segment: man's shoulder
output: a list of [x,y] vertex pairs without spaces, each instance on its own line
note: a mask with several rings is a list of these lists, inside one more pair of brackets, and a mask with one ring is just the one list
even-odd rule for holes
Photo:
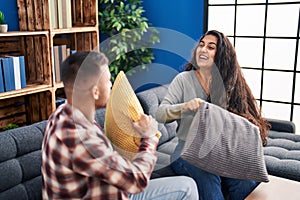
[[[51,124],[56,123],[62,123],[62,124],[66,123],[66,125],[72,122],[71,117],[72,117],[72,113],[68,107],[64,105],[62,105],[56,109],[50,116],[48,120],[48,124],[51,123]],[[74,124],[73,122],[72,124]]]
[[67,107],[63,106],[60,106],[51,114],[48,120],[48,122],[45,130],[45,134],[50,134],[54,133],[57,135],[61,134],[60,133],[60,132],[64,132],[74,130],[76,129],[76,125],[69,114],[67,113],[69,112]]

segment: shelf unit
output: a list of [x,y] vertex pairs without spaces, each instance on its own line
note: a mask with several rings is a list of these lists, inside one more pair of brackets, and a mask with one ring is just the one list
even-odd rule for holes
[[56,97],[64,97],[63,84],[55,81],[55,76],[53,55],[53,47],[56,45],[68,45],[70,49],[78,51],[89,50],[99,50],[98,11],[98,0],[71,0],[72,28],[56,29],[51,27],[49,3],[53,0],[17,0],[20,31],[14,31],[0,34],[0,56],[18,56],[23,55],[25,59],[26,75],[27,88],[6,92],[0,93],[0,130],[8,124],[13,123],[21,126],[30,124],[47,119],[56,108]]

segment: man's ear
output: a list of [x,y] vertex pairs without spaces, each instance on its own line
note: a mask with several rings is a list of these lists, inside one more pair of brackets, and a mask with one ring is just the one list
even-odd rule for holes
[[92,90],[92,94],[95,100],[98,100],[99,99],[99,95],[100,95],[98,87],[96,86],[97,85],[93,86]]

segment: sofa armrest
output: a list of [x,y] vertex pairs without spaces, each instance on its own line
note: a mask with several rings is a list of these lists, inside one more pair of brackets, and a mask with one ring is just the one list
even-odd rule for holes
[[277,131],[280,132],[295,133],[295,124],[291,121],[275,119],[267,119],[271,125],[271,130]]

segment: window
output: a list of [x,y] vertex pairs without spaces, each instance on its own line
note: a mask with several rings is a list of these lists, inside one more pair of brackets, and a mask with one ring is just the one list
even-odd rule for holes
[[289,0],[208,0],[204,3],[207,5],[207,30],[215,29],[221,31],[229,37],[236,49],[238,60],[243,70],[244,75],[254,95],[262,109],[263,117],[294,121],[295,125],[300,125],[300,63],[299,35],[300,23],[300,1]]

